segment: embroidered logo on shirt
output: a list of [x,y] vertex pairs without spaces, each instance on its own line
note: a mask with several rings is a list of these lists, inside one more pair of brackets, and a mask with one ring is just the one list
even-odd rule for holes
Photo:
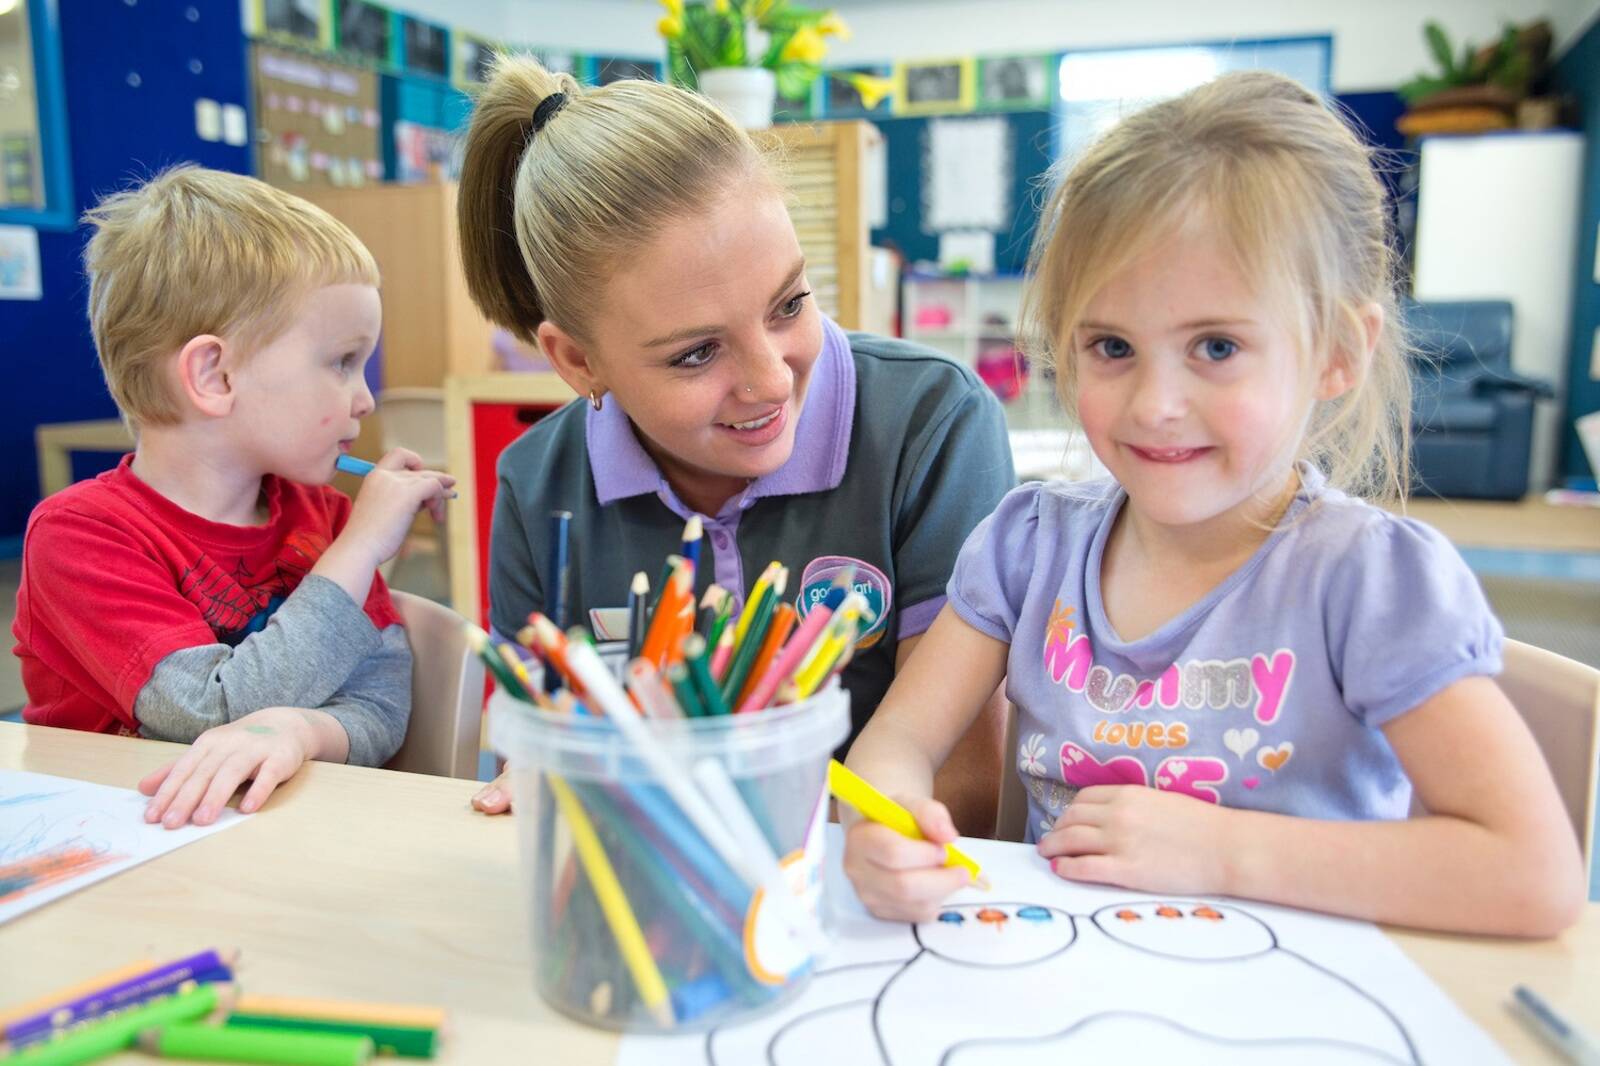
[[856,641],[856,651],[863,651],[878,643],[886,630],[888,615],[892,607],[893,588],[883,571],[862,560],[840,556],[825,556],[814,560],[804,569],[796,602],[796,608],[802,620],[816,604],[825,598],[833,582],[845,567],[854,568],[853,588],[864,596],[873,618],[871,625],[863,631]]

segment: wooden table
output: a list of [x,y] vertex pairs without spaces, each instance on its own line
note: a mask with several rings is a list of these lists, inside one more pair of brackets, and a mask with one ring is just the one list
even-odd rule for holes
[[[216,945],[242,948],[241,983],[251,992],[434,1004],[450,1009],[453,1029],[439,1062],[486,1063],[534,1052],[542,1062],[610,1062],[618,1049],[616,1037],[564,1020],[533,993],[513,818],[486,818],[469,810],[472,782],[313,762],[277,792],[263,812],[227,829],[0,926],[0,1007],[20,1002],[139,957],[172,958]],[[1392,931],[1406,952],[1519,1062],[1555,1061],[1504,1007],[1512,985],[1525,982],[1591,1033],[1600,1033],[1600,905],[1590,904],[1580,924],[1556,940],[1529,943]],[[21,769],[128,787],[179,752],[179,745],[0,723],[0,769]]]

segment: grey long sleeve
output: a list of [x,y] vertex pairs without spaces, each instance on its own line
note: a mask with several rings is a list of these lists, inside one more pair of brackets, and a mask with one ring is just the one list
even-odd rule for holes
[[379,633],[363,610],[335,583],[310,574],[276,611],[264,629],[231,648],[219,643],[182,649],[161,660],[140,692],[133,709],[144,736],[189,743],[200,733],[269,706],[294,706],[325,710],[339,720],[350,739],[349,762],[376,766],[390,757],[403,739],[409,717],[411,656],[403,628],[396,624]]

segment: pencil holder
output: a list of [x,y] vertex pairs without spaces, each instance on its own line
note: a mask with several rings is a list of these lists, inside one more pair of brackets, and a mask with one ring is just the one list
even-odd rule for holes
[[678,1032],[707,1029],[746,1014],[774,1007],[800,991],[824,944],[823,865],[827,761],[849,732],[849,694],[835,685],[800,703],[750,713],[697,718],[644,720],[652,750],[648,759],[605,718],[542,712],[497,693],[490,701],[490,739],[510,769],[529,911],[535,984],[542,996],[559,1011],[588,1024],[627,1031]]

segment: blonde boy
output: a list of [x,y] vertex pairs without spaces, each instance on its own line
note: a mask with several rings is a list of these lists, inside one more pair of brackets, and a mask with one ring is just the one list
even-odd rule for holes
[[96,230],[85,252],[91,325],[107,386],[137,437],[137,448],[112,471],[42,501],[28,522],[14,634],[29,698],[23,717],[31,723],[190,742],[189,752],[139,783],[152,798],[145,818],[170,826],[212,822],[241,781],[255,779],[240,808],[252,812],[308,758],[381,765],[399,748],[408,720],[411,653],[377,565],[395,553],[418,507],[439,508],[449,480],[401,449],[384,457],[352,503],[326,484],[374,402],[362,375],[381,326],[378,273],[371,255],[344,225],[303,200],[244,176],[184,166],[101,201],[85,218]]

